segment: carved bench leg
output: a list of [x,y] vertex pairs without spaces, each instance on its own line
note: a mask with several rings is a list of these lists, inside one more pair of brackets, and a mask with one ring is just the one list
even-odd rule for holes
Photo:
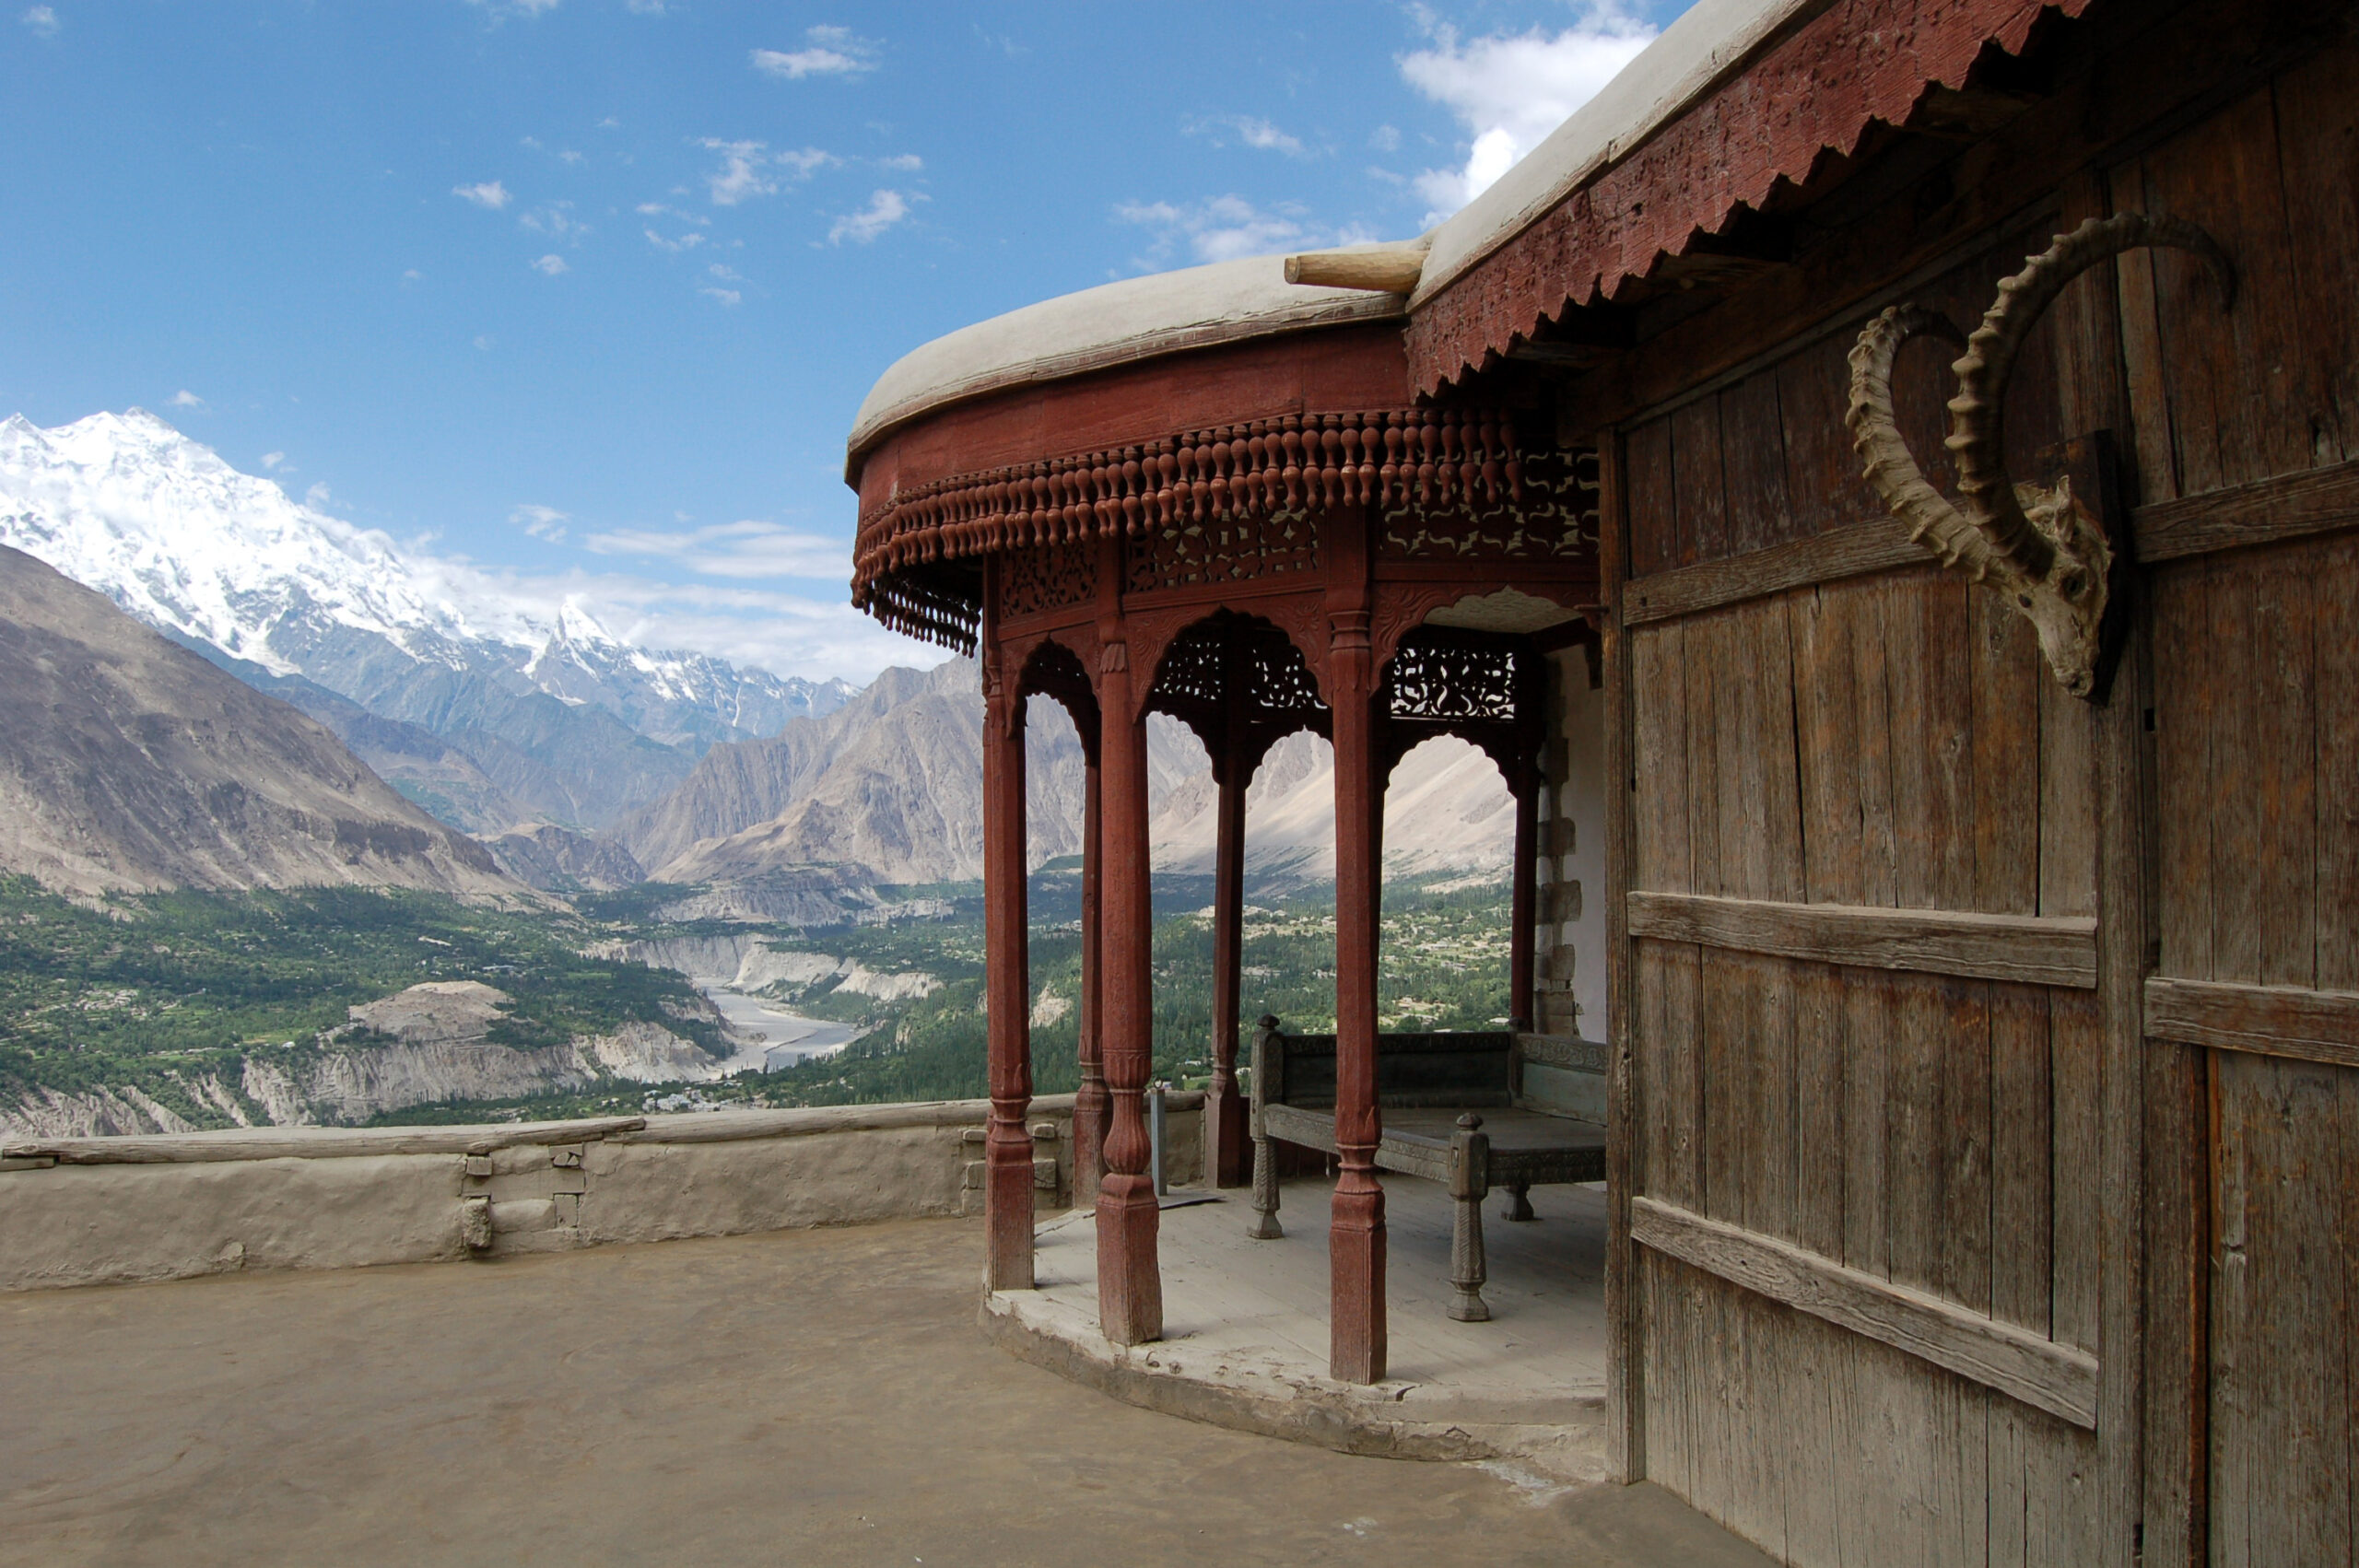
[[1509,1222],[1525,1223],[1536,1221],[1537,1216],[1529,1200],[1529,1183],[1519,1182],[1505,1184],[1510,1198],[1510,1209],[1506,1217]]
[[1450,1279],[1454,1293],[1447,1316],[1461,1322],[1487,1322],[1492,1316],[1480,1293],[1487,1278],[1481,1206],[1488,1192],[1488,1139],[1480,1129],[1483,1118],[1471,1112],[1460,1116],[1453,1139],[1449,1189],[1454,1206]]
[[1284,1233],[1277,1217],[1280,1203],[1279,1188],[1274,1153],[1269,1139],[1261,1135],[1257,1128],[1252,1142],[1251,1199],[1254,1216],[1248,1234],[1251,1239],[1275,1239],[1283,1236]]

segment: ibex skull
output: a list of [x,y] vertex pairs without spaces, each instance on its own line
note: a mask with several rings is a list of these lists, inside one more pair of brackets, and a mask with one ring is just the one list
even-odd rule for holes
[[1850,354],[1851,396],[1847,419],[1868,479],[1895,517],[1945,566],[2001,592],[2032,623],[2052,672],[2068,692],[2085,698],[2096,691],[2102,626],[2111,593],[2113,553],[2097,521],[2064,481],[2053,487],[2012,482],[2003,466],[2003,399],[2017,352],[2040,315],[2077,275],[2128,250],[2161,245],[2189,251],[2206,264],[2225,309],[2233,303],[2236,276],[2224,251],[2205,231],[2182,220],[2126,214],[2089,220],[1999,284],[1999,295],[1952,368],[1960,379],[1946,444],[1955,459],[1960,500],[1954,506],[1925,479],[1896,427],[1891,392],[1892,368],[1902,343],[1922,333],[1959,341],[1954,327],[1938,313],[1906,304],[1887,310],[1867,326]]

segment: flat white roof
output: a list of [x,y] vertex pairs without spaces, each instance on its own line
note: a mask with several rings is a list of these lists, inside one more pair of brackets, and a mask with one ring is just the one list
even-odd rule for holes
[[1823,9],[1833,0],[1700,0],[1525,158],[1430,235],[1431,249],[1414,297],[1286,284],[1281,256],[1258,257],[1122,280],[1043,301],[951,333],[909,353],[884,373],[861,406],[847,445],[855,455],[892,426],[940,407],[1004,387],[1058,379],[1168,353],[1338,322],[1402,318],[1598,172],[1623,158],[1790,22]]

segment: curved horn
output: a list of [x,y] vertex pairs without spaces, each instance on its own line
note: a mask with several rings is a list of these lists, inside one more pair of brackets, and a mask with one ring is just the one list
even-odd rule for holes
[[2028,259],[2023,271],[2000,282],[1998,298],[1966,342],[1966,353],[1954,364],[1960,388],[1949,404],[1954,431],[1945,442],[1955,461],[1962,505],[1969,521],[2029,577],[2045,579],[2054,568],[2055,544],[2028,520],[2003,464],[2003,400],[2017,353],[2032,329],[2065,287],[2082,273],[2128,251],[2150,246],[2187,250],[2201,261],[2219,292],[2223,310],[2233,307],[2236,284],[2235,269],[2224,252],[2208,233],[2185,220],[2126,212],[2107,219],[2089,218],[2070,235],[2057,236],[2047,252]]
[[1867,326],[1848,357],[1852,369],[1851,400],[1845,420],[1854,435],[1854,450],[1866,462],[1865,476],[1893,514],[1908,526],[1912,540],[1932,550],[1946,568],[1965,563],[1969,575],[1978,580],[1987,571],[1988,544],[1979,533],[1924,477],[1897,427],[1890,383],[1898,349],[1912,336],[1934,335],[1963,348],[1965,338],[1944,316],[1922,307],[1905,305],[1889,308]]
[[2234,303],[2236,274],[2226,253],[2207,233],[2183,220],[2129,213],[2087,221],[1999,284],[1999,296],[1954,363],[1960,389],[1949,404],[1953,431],[1946,440],[1958,471],[1960,500],[1954,507],[1927,483],[1896,429],[1891,398],[1890,373],[1900,345],[1920,332],[1956,336],[1942,318],[1913,306],[1895,307],[1868,325],[1851,353],[1851,404],[1846,416],[1867,477],[1887,507],[1942,564],[2003,591],[2033,623],[2050,667],[2068,692],[2085,696],[2095,692],[2113,555],[2100,524],[2061,482],[2052,488],[2013,483],[2003,469],[2003,398],[2017,353],[2040,316],[2076,275],[2130,249],[2164,245],[2190,252],[2204,264],[2225,309]]

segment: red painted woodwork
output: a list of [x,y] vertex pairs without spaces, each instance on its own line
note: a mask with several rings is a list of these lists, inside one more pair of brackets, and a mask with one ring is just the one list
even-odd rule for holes
[[983,748],[988,1079],[991,1105],[985,1144],[985,1196],[989,1285],[992,1290],[1027,1290],[1034,1287],[1032,1146],[1027,1123],[1031,1094],[1025,834],[1024,698],[994,658],[986,666],[986,713]]
[[1684,253],[1694,235],[1719,233],[1741,207],[1760,208],[1780,181],[1802,184],[1828,148],[1850,154],[1872,122],[1903,123],[1929,85],[1964,88],[1968,70],[1989,44],[2017,53],[2044,9],[2077,17],[2090,0],[1837,0],[1637,148],[1567,195],[1415,308],[1407,336],[1410,380],[1417,391],[1430,394],[1573,308],[1611,299],[1628,279],[1647,277],[1661,256]]
[[1158,1205],[1151,1176],[1145,1174],[1150,1150],[1142,1098],[1152,1062],[1152,961],[1145,715],[1133,694],[1134,676],[1125,642],[1110,638],[1102,643],[1098,681],[1104,911],[1101,1055],[1112,1107],[1111,1129],[1103,1149],[1107,1168],[1097,1200],[1100,1330],[1116,1344],[1138,1344],[1161,1337],[1163,1314],[1157,1252]]
[[[1204,1106],[1206,1149],[1215,1186],[1232,1188],[1247,1185],[1250,1178],[1250,1145],[1248,1106],[1238,1089],[1236,1073],[1240,1001],[1242,877],[1244,854],[1245,797],[1250,767],[1237,742],[1232,722],[1218,771],[1213,968],[1213,1024],[1214,1072]],[[1232,717],[1241,705],[1230,704]]]
[[1331,548],[1329,678],[1335,790],[1337,1031],[1335,1122],[1339,1171],[1331,1214],[1331,1376],[1364,1385],[1383,1380],[1387,1359],[1384,1195],[1373,1164],[1381,1127],[1377,1099],[1377,952],[1380,811],[1375,753],[1376,672],[1368,641],[1367,515],[1355,509],[1330,515],[1328,534]]
[[1100,1037],[1104,971],[1101,942],[1103,860],[1101,841],[1102,775],[1095,746],[1086,755],[1081,909],[1081,987],[1078,1043],[1080,1074],[1074,1116],[1074,1184],[1076,1194],[1097,1194],[1105,1170],[1104,1147],[1110,1117],[1110,1102],[1103,1072]]

